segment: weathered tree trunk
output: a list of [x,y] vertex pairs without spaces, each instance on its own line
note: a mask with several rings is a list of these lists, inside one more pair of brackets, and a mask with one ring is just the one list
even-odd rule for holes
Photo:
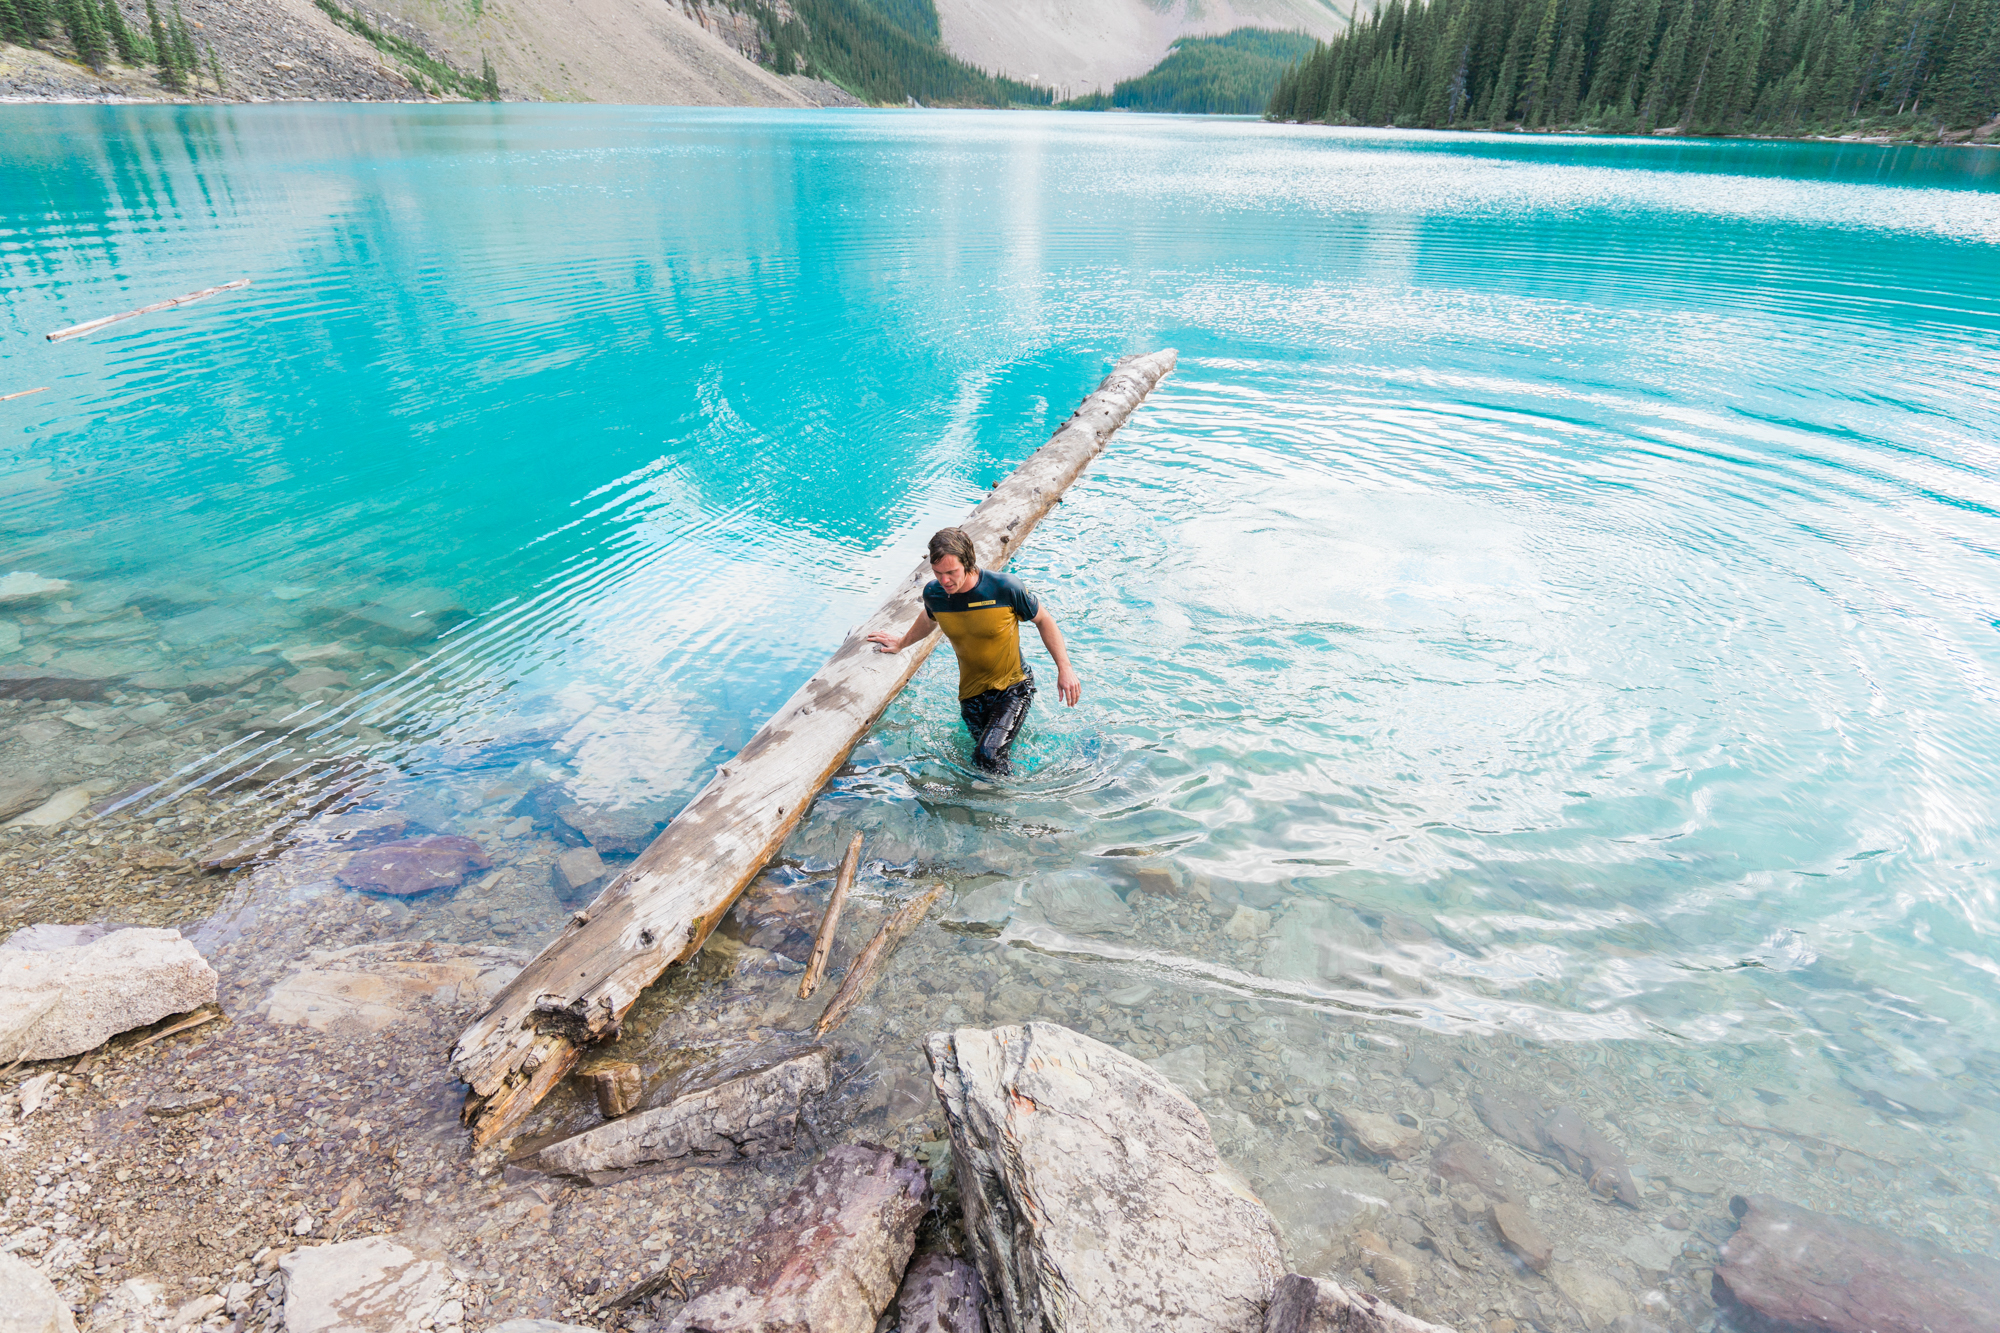
[[822,919],[798,994],[801,999],[810,998],[824,977],[837,932],[839,918],[856,876],[864,836],[857,832],[851,840],[838,872],[835,886]]
[[[635,1000],[666,968],[693,955],[744,889],[781,846],[821,787],[922,664],[936,637],[900,655],[880,654],[865,636],[880,629],[900,633],[915,618],[929,570],[921,563],[651,844],[558,938],[549,944],[461,1037],[451,1064],[469,1088],[464,1114],[480,1144],[513,1127],[574,1065],[583,1046],[612,1038]],[[1052,439],[1018,467],[961,524],[976,540],[984,567],[1000,568],[1147,394],[1176,364],[1170,349],[1124,359]]]
[[134,310],[93,320],[49,333],[46,337],[50,341],[64,340],[85,334],[123,320],[160,311],[202,299],[217,294],[250,286],[250,280],[242,279],[148,305]]

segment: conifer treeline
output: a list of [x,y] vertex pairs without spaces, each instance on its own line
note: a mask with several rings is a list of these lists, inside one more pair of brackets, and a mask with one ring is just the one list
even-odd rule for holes
[[1391,0],[1373,16],[1315,51],[1282,78],[1265,113],[1273,120],[1442,128],[1517,126],[1524,129],[1588,128],[1608,132],[1751,133],[1785,135],[1865,129],[1929,132],[1978,126],[2000,114],[2000,0],[1410,0]]
[[1110,94],[1097,92],[1062,103],[1066,110],[1107,110],[1115,108],[1152,112],[1249,114],[1262,113],[1283,73],[1316,46],[1311,37],[1302,33],[1243,28],[1218,37],[1181,38],[1160,63],[1138,78],[1118,81]]
[[938,43],[938,22],[933,0],[789,0],[787,16],[767,0],[727,0],[731,7],[748,10],[759,24],[765,64],[782,74],[800,73],[834,82],[862,99],[879,104],[899,104],[911,99],[933,106],[969,106],[1050,105],[1054,95],[1047,89],[988,73],[954,57]]
[[169,17],[163,15],[154,0],[146,0],[147,28],[142,34],[124,17],[117,0],[0,0],[0,40],[24,46],[50,42],[60,34],[66,37],[78,60],[102,72],[114,54],[119,62],[132,68],[154,63],[160,83],[171,91],[199,91],[199,79],[206,71],[216,93],[226,92],[220,60],[212,44],[206,47],[206,60],[176,2]]

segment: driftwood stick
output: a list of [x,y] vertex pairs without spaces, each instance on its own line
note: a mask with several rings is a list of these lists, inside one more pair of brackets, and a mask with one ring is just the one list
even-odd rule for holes
[[147,1036],[133,1043],[128,1049],[135,1050],[148,1046],[164,1039],[220,1019],[224,1016],[220,1008],[198,1012],[177,1022],[163,1030]]
[[888,919],[850,967],[842,983],[815,1026],[815,1036],[820,1037],[837,1027],[875,988],[894,948],[923,918],[947,889],[941,884],[932,887],[904,904]]
[[[669,967],[693,956],[738,897],[782,846],[817,794],[925,660],[937,636],[901,654],[880,654],[866,637],[877,630],[901,633],[915,617],[930,567],[921,561],[831,657],[711,780],[629,868],[617,878],[497,996],[489,1010],[462,1033],[452,1057],[453,1071],[469,1086],[463,1115],[481,1145],[511,1130],[576,1063],[580,1048],[612,1038],[637,997]],[[1067,422],[960,522],[977,542],[982,566],[999,569],[1159,381],[1175,367],[1175,353],[1170,349],[1123,359]]]
[[48,386],[41,386],[36,388],[0,395],[0,402],[7,401],[46,391]]
[[86,334],[120,321],[182,305],[227,291],[248,287],[252,281],[248,279],[242,279],[159,302],[120,314],[104,317],[55,331],[46,335],[48,341],[59,341]]
[[1883,1157],[1828,1138],[1778,1127],[1737,1120],[1726,1115],[1717,1114],[1717,1122],[1725,1126],[1775,1135],[1839,1152],[1847,1152],[1893,1166],[1906,1165],[1891,1158]]
[[855,833],[852,838],[839,868],[836,883],[817,934],[799,992],[800,999],[810,998],[823,979],[835,939],[839,917],[853,885],[858,868],[863,839],[862,833]]

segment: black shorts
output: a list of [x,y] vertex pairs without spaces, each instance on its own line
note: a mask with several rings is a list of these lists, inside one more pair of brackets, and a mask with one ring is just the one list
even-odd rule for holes
[[1035,691],[1034,678],[1030,669],[1022,681],[1003,689],[988,690],[961,701],[961,712],[975,744],[974,761],[981,769],[1003,774],[1010,772],[1009,751],[1025,719]]

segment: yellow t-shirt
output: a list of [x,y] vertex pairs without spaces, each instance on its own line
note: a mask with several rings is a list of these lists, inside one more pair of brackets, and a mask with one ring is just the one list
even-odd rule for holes
[[923,606],[950,640],[960,667],[959,698],[967,699],[989,690],[1004,689],[1025,679],[1025,669],[1019,644],[1019,622],[1033,619],[1039,612],[1039,601],[1020,580],[1005,574],[982,570],[977,584],[965,593],[948,596],[937,581],[930,582],[923,591]]

